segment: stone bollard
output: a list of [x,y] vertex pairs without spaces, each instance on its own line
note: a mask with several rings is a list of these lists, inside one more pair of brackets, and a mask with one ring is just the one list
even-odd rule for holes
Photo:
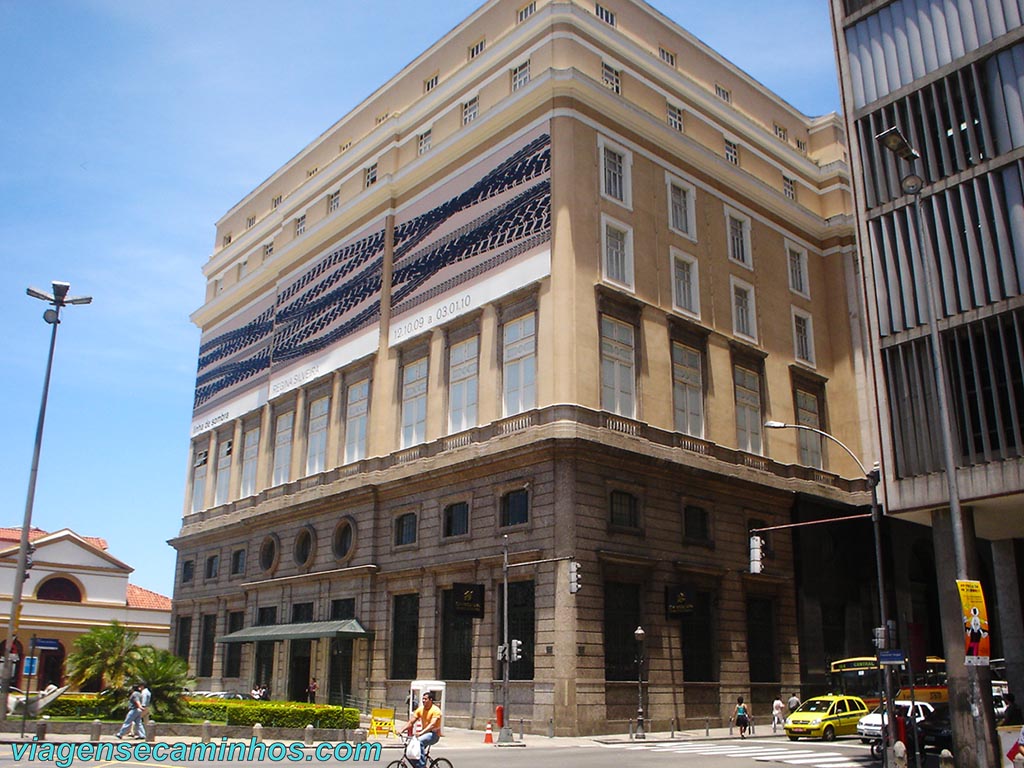
[[706,716],[705,721],[705,737],[709,736],[710,728],[710,720]]
[[670,738],[674,739],[675,737],[676,724],[676,720],[673,716],[673,718],[671,718],[671,731]]
[[99,742],[101,738],[101,729],[102,725],[100,720],[94,719],[90,725],[89,740],[92,742]]
[[314,728],[312,724],[307,724],[304,729],[303,740],[305,745],[309,746],[313,745],[313,736]]
[[549,718],[548,725],[548,738],[554,738],[554,729],[553,718]]
[[362,743],[367,741],[367,730],[363,728],[359,728],[354,731],[353,736],[353,743]]
[[146,724],[146,743],[154,743],[156,738],[158,727],[158,723],[149,720]]
[[940,754],[939,759],[939,768],[955,768],[955,764],[953,754],[948,750],[944,749]]
[[252,732],[252,737],[255,743],[261,743],[263,740],[263,726],[258,722],[253,725]]
[[35,729],[36,733],[35,738],[39,741],[45,741],[46,739],[47,725],[46,721],[41,719],[36,721],[36,727]]
[[204,720],[201,727],[201,739],[202,743],[210,743],[212,736],[212,726],[210,720]]
[[892,764],[893,768],[907,768],[907,750],[905,744],[901,741],[897,741],[892,749]]

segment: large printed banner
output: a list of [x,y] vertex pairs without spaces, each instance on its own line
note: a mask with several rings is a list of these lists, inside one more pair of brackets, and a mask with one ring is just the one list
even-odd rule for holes
[[389,345],[396,345],[550,274],[551,205],[550,186],[550,137],[546,123],[476,162],[405,209],[396,217]]
[[298,271],[280,279],[276,289],[226,321],[206,331],[201,341],[194,405],[192,435],[196,435],[252,411],[271,399],[378,349],[384,245],[384,223],[378,222]]
[[965,666],[988,666],[990,654],[989,624],[983,591],[980,581],[970,581],[958,580],[956,584],[960,595],[965,635]]

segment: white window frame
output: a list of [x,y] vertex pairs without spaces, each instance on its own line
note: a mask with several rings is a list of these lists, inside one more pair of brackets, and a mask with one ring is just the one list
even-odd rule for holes
[[807,153],[807,141],[800,139],[795,139],[797,150],[805,154]]
[[427,130],[419,134],[418,139],[418,155],[422,156],[432,149],[432,129],[428,128]]
[[209,470],[209,455],[207,450],[195,451],[193,458],[192,487],[191,510],[193,514],[204,510],[204,502],[207,478]]
[[773,123],[773,128],[775,136],[780,140],[784,142],[788,142],[788,129],[782,126],[777,123]]
[[[700,350],[682,341],[672,340],[670,352],[672,367],[673,401],[673,424],[674,430],[700,439],[704,439],[704,427],[705,411],[704,406],[703,375],[704,359]],[[695,381],[692,376],[683,375],[686,370],[694,370],[682,362],[677,362],[677,348],[688,355],[695,355],[697,360]]]
[[346,392],[344,463],[349,464],[362,459],[366,457],[366,444],[370,390],[370,377],[363,377],[348,384]]
[[[700,319],[700,293],[699,264],[697,258],[690,254],[670,246],[670,272],[672,280],[672,298],[674,310],[697,319]],[[680,295],[678,274],[682,263],[689,266],[690,302],[686,303]]]
[[[601,218],[601,261],[602,277],[604,281],[633,291],[635,281],[634,274],[633,231],[631,227],[620,221],[602,213]],[[620,280],[610,274],[609,263],[609,229],[619,232],[623,235],[623,261],[624,279]]]
[[534,14],[536,10],[536,3],[535,0],[527,4],[518,9],[517,14],[517,23],[522,23]]
[[[753,270],[753,262],[751,228],[751,218],[735,209],[725,206],[725,222],[728,257],[730,261],[749,270]],[[740,240],[745,258],[739,258],[736,253],[733,235],[732,221],[740,223]]]
[[256,221],[256,216],[247,216],[246,227],[247,229],[251,228],[255,225]]
[[535,312],[531,311],[502,323],[502,396],[503,413],[506,418],[536,407],[537,320]]
[[425,355],[402,365],[401,373],[401,449],[426,442],[426,423],[428,396],[429,357]]
[[214,506],[219,506],[226,503],[230,500],[230,479],[232,463],[233,442],[230,438],[220,442],[218,446],[218,454],[216,470],[216,480]]
[[[696,225],[696,186],[670,173],[666,173],[665,177],[668,211],[668,221],[670,229],[677,234],[690,240],[696,242],[697,238]],[[686,218],[686,230],[679,229],[676,225],[676,220],[673,207],[673,187],[679,188],[687,194]]]
[[[796,424],[822,429],[822,416],[821,411],[822,401],[816,393],[798,383],[794,387],[794,400],[796,411]],[[801,464],[819,469],[823,469],[824,453],[824,439],[818,434],[801,428],[798,432],[798,456]],[[801,406],[801,395],[813,401],[815,408],[815,423],[809,424],[807,419],[801,415],[809,411]]]
[[527,85],[530,81],[531,76],[530,71],[530,59],[516,66],[511,69],[511,88],[512,92],[519,90]]
[[306,225],[306,216],[307,215],[303,214],[295,218],[295,230],[294,232],[296,237],[300,236],[305,233]]
[[307,450],[305,475],[310,476],[325,471],[327,467],[327,455],[328,433],[330,414],[330,395],[324,395],[310,401],[308,406],[307,427]]
[[336,191],[329,193],[327,199],[327,212],[332,213],[336,211],[340,208],[340,191],[336,189]]
[[622,91],[622,83],[621,76],[622,70],[613,66],[607,62],[602,61],[602,84],[607,88],[613,92],[621,95]]
[[614,12],[598,3],[595,3],[595,15],[601,20],[613,27],[616,27],[616,16]]
[[[808,250],[786,239],[784,246],[786,254],[787,272],[790,291],[806,299],[810,299],[808,260]],[[794,257],[796,257],[797,268],[802,286],[797,284],[794,278]]]
[[[797,361],[811,367],[816,367],[816,358],[814,338],[813,319],[811,314],[802,309],[791,305],[791,312],[794,356]],[[802,345],[798,327],[801,322],[805,323],[805,339]]]
[[784,174],[782,175],[783,183],[783,192],[785,197],[790,200],[796,201],[796,179]]
[[685,128],[684,123],[684,115],[685,111],[677,105],[667,101],[666,106],[666,121],[670,128],[682,134]]
[[[632,176],[631,172],[633,161],[633,153],[621,145],[602,136],[598,135],[598,155],[600,190],[602,197],[629,210],[632,210]],[[621,156],[622,160],[622,199],[616,197],[608,191],[606,165],[606,150]]]
[[[637,399],[636,362],[637,329],[631,324],[607,314],[602,314],[599,319],[601,405],[602,409],[627,418],[636,418]],[[628,339],[617,335],[607,335],[608,330],[619,331],[628,331]]]
[[378,179],[378,165],[376,162],[364,168],[364,188],[368,189],[377,183]]
[[[731,275],[730,280],[730,293],[731,313],[733,325],[733,332],[737,337],[758,343],[758,335],[756,305],[756,298],[754,288],[751,284]],[[737,302],[737,289],[745,291],[747,300],[747,323],[750,333],[741,330],[740,313],[740,307]]]
[[715,92],[716,96],[726,103],[731,104],[732,102],[732,98],[730,89],[728,89],[716,83],[715,86]]
[[476,426],[478,422],[479,378],[479,336],[474,336],[451,345],[449,349],[449,434],[454,434]]
[[243,449],[239,497],[244,498],[255,495],[258,465],[260,433],[260,426],[257,425],[243,432]]
[[424,82],[424,93],[428,93],[438,86],[439,82],[439,75],[435,73],[435,74],[428,78]]
[[278,486],[290,482],[291,478],[291,459],[294,436],[294,420],[295,414],[292,410],[278,414],[275,421],[273,467],[272,486]]
[[470,99],[462,103],[462,126],[468,125],[476,120],[479,114],[479,96],[475,96]]
[[263,256],[265,260],[273,255],[274,251],[274,241],[272,240],[268,242],[263,244]]
[[739,155],[739,143],[728,138],[723,139],[723,153],[726,161],[735,166],[739,166],[740,162]]
[[659,56],[661,60],[669,66],[675,68],[677,59],[675,53],[659,45]]
[[281,204],[283,200],[283,195],[278,195],[272,198],[272,210],[277,209]]
[[[736,415],[736,438],[738,450],[761,455],[764,449],[763,428],[764,399],[763,394],[763,372],[745,364],[733,362],[732,376],[734,393],[734,404]],[[742,370],[756,378],[757,388],[756,394],[757,406],[757,413],[751,418],[750,409],[746,404],[741,402],[740,393],[740,384],[736,381],[737,375],[737,370]],[[740,431],[740,417],[742,413],[746,416],[743,426],[749,437],[747,444],[741,444]],[[750,392],[749,387],[744,386],[745,391]]]
[[482,54],[486,46],[486,38],[480,40],[469,48],[467,54],[468,60],[472,60],[481,54]]

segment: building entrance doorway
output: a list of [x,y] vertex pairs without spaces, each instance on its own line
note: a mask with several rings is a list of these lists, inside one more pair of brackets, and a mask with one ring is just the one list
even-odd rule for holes
[[351,680],[353,649],[353,642],[351,638],[335,638],[331,643],[331,651],[329,664],[328,695],[328,703],[334,705],[346,705],[345,697],[351,695]]
[[307,688],[311,679],[311,640],[292,640],[290,644],[290,652],[288,686],[288,699],[292,701],[307,701]]

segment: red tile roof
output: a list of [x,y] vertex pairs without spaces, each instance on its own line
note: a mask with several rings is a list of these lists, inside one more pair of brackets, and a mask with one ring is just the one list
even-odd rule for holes
[[171,599],[167,597],[157,593],[129,583],[127,586],[127,607],[170,611],[171,607]]
[[[19,543],[21,538],[21,531],[23,530],[19,527],[0,527],[0,546],[7,542],[14,543]],[[81,538],[93,546],[104,551],[108,550],[108,545],[105,539],[99,537],[81,536]],[[29,529],[29,541],[35,541],[51,534],[50,533],[35,527]]]

